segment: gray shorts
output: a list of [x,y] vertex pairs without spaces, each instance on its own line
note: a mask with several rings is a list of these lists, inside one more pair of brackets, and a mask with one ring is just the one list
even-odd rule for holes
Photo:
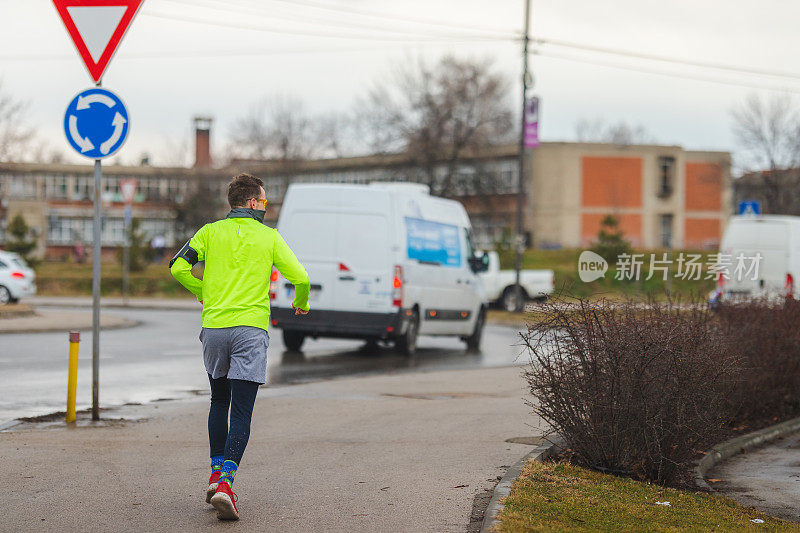
[[260,328],[248,326],[237,326],[226,328],[202,328],[199,338],[202,343],[204,360],[206,371],[215,379],[226,376],[230,379],[237,379],[257,382],[262,384],[266,382],[267,351],[269,343],[269,336],[267,331]]

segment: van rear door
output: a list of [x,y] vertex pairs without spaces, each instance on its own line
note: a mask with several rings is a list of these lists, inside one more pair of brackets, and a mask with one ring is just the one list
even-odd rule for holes
[[[732,296],[753,296],[783,294],[788,269],[789,251],[789,225],[786,221],[755,219],[753,220],[736,220],[732,221],[723,243],[722,253],[731,255],[731,279],[725,283],[725,291]],[[758,253],[762,257],[757,267],[757,275],[754,280],[753,271],[745,275],[735,275],[739,256],[743,258],[748,267]]]
[[354,312],[387,313],[397,310],[392,308],[392,292],[393,270],[391,246],[392,242],[387,214],[376,213],[342,212],[337,217],[337,257],[339,262],[336,280],[337,310]]
[[[279,231],[305,268],[311,281],[310,305],[315,309],[335,309],[337,301],[336,289],[339,273],[339,265],[337,247],[337,229],[339,213],[332,211],[307,210],[299,209],[289,213],[285,220],[282,217]],[[294,287],[281,275],[278,280],[275,306],[289,308],[294,297]]]

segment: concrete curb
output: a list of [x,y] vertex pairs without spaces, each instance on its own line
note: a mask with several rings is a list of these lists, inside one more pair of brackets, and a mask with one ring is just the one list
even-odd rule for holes
[[[11,334],[57,333],[67,333],[70,331],[92,331],[93,327],[90,321],[89,323],[73,327],[64,327],[57,324],[51,324],[39,327],[25,327],[10,329],[6,329],[0,328],[0,335]],[[136,327],[143,323],[140,321],[131,319],[123,318],[111,324],[106,325],[102,325],[102,318],[100,329],[102,331],[125,329]]]
[[[106,297],[101,299],[101,308],[130,310],[162,310],[169,311],[202,310],[202,305],[194,299],[169,299],[163,300],[155,298],[151,299],[141,298],[131,299],[127,305],[123,303],[121,299],[116,297]],[[91,299],[82,298],[40,297],[28,299],[29,304],[34,307],[55,307],[92,308],[92,303]]]
[[11,429],[12,428],[18,425],[22,424],[22,421],[18,419],[13,419],[0,424],[0,432]]
[[705,481],[705,476],[714,466],[735,455],[749,450],[775,439],[795,432],[800,429],[800,417],[798,417],[724,442],[713,447],[699,462],[695,469],[695,481],[697,486],[711,491],[715,490]]
[[10,305],[0,306],[0,320],[5,319],[22,317],[33,316],[35,315],[35,311],[31,306],[24,304],[8,304]]
[[560,436],[554,435],[547,444],[542,444],[536,447],[513,465],[509,469],[495,487],[492,496],[485,512],[480,533],[489,533],[499,522],[497,516],[504,507],[503,499],[509,495],[513,482],[518,478],[527,462],[531,460],[545,461],[555,455],[564,448],[564,441]]

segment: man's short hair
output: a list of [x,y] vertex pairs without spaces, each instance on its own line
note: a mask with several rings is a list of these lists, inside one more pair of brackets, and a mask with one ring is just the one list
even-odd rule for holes
[[228,201],[231,208],[241,207],[245,205],[250,198],[259,198],[261,193],[260,189],[263,187],[263,181],[253,175],[242,173],[233,178],[228,187]]

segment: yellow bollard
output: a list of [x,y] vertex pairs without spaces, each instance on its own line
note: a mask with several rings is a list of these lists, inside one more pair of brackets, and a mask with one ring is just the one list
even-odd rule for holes
[[66,417],[66,422],[71,423],[75,421],[76,417],[76,400],[77,380],[78,360],[80,336],[80,332],[72,330],[69,334],[69,352],[68,375],[67,400]]

